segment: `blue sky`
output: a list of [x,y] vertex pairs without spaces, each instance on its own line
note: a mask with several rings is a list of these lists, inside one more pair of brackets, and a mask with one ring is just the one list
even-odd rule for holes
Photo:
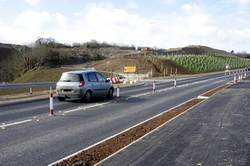
[[230,51],[250,51],[250,0],[210,0],[212,1],[197,0],[193,1],[189,0],[145,0],[111,1],[105,0],[0,0],[0,42],[20,44],[29,44],[35,41],[39,37],[51,37],[60,42],[70,44],[77,42],[81,43],[92,40],[104,41],[112,43],[125,44],[140,46],[148,46],[162,48],[180,47],[188,45],[205,45]]

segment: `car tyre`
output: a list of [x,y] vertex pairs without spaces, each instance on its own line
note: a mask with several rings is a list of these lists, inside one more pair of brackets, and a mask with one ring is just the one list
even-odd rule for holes
[[84,100],[87,102],[91,102],[92,98],[92,95],[91,91],[87,91],[84,97]]
[[113,97],[113,92],[114,92],[113,88],[110,88],[108,92],[107,97],[108,99],[112,99]]

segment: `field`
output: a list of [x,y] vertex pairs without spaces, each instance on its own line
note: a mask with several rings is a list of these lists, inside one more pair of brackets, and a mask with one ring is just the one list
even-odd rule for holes
[[230,69],[244,68],[245,67],[250,66],[250,60],[234,56],[216,55],[168,55],[159,57],[161,59],[166,59],[174,61],[177,65],[181,66],[193,73],[201,73],[219,71],[225,70],[225,66],[229,64]]

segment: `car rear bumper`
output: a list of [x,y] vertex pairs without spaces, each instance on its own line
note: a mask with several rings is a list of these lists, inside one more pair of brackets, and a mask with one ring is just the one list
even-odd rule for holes
[[57,95],[58,97],[73,98],[82,98],[84,95],[84,91],[81,89],[76,89],[78,90],[74,90],[73,92],[65,92],[62,90],[57,90]]

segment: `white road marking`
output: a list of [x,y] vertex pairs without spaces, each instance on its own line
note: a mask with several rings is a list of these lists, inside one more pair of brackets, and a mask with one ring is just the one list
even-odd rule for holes
[[33,119],[27,119],[29,120],[25,120],[12,123],[7,124],[3,123],[2,124],[0,127],[0,128],[5,129],[7,127],[11,126],[18,125],[26,123],[33,121]]
[[201,95],[196,98],[198,99],[208,99],[210,97],[207,96],[203,96]]
[[96,107],[99,107],[100,105],[100,107],[110,103],[112,102],[107,102],[105,103],[96,104],[92,105],[83,107],[79,107],[71,110],[65,111],[64,110],[63,115],[74,112],[81,110],[84,110]]

